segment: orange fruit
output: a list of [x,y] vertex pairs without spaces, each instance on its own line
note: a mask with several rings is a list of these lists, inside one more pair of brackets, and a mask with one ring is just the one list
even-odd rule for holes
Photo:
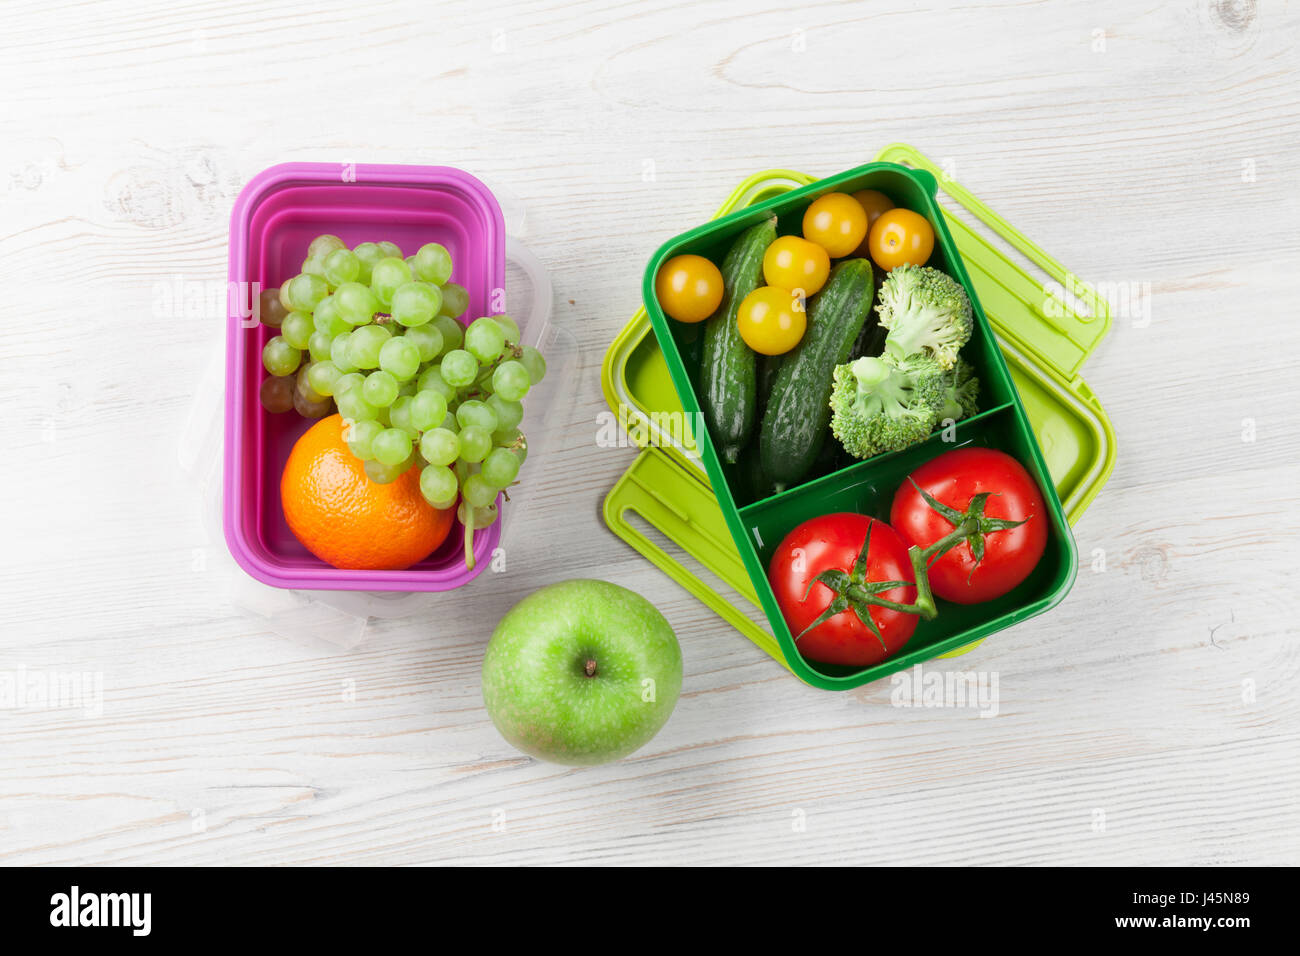
[[337,568],[353,570],[402,570],[430,555],[446,538],[453,523],[454,509],[438,510],[429,505],[419,490],[419,468],[414,466],[391,484],[373,483],[364,472],[364,463],[355,457],[344,442],[342,418],[337,414],[321,419],[299,438],[288,457],[281,480],[281,497],[284,516],[291,531],[312,554]]

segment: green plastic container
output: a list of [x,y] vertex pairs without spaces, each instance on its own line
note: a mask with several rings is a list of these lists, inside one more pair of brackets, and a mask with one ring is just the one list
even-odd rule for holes
[[[847,670],[802,659],[766,583],[765,568],[772,549],[799,521],[833,510],[856,510],[884,517],[893,489],[911,468],[949,448],[937,437],[904,452],[872,459],[758,502],[739,506],[709,440],[682,433],[675,413],[698,411],[683,341],[695,331],[663,317],[647,293],[653,314],[639,312],[609,348],[602,378],[607,398],[632,439],[647,448],[605,499],[605,517],[612,529],[807,683],[830,689],[848,689],[936,656],[959,653],[974,641],[1053,606],[1067,592],[1075,573],[1075,553],[1068,526],[1094,497],[1114,466],[1114,436],[1100,406],[1077,371],[1110,326],[1105,301],[1078,289],[1067,271],[953,182],[944,180],[945,195],[983,224],[984,230],[958,216],[939,212],[936,169],[909,146],[890,146],[876,163],[815,183],[789,170],[761,173],[742,184],[718,213],[724,217],[676,238],[658,251],[647,271],[647,289],[664,258],[689,250],[719,260],[735,235],[763,215],[778,214],[783,232],[798,228],[803,206],[826,191],[878,188],[927,217],[936,228],[936,251],[931,261],[964,282],[976,307],[977,331],[962,354],[976,366],[982,385],[980,415],[958,424],[958,440],[1002,448],[1021,460],[1039,480],[1052,513],[1048,551],[1030,579],[1000,600],[966,608],[944,603],[938,620],[922,623],[902,654],[871,668]],[[1045,281],[1069,286],[1077,297],[1069,302],[1051,295]],[[745,605],[762,608],[773,633],[759,626]],[[663,544],[675,545],[700,565],[689,567]],[[1010,245],[1027,261],[1016,264],[994,242]],[[979,304],[987,303],[997,339]],[[1031,277],[1025,264],[1043,274]]]

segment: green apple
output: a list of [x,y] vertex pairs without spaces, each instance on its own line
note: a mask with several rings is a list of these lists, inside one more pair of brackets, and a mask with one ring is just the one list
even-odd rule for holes
[[682,681],[682,661],[679,644],[667,620],[647,599],[625,588],[600,580],[576,579],[545,586],[516,604],[499,622],[486,649],[482,675],[484,703],[497,729],[516,748],[538,758],[567,765],[594,765],[622,758],[646,744],[666,723],[677,701]]

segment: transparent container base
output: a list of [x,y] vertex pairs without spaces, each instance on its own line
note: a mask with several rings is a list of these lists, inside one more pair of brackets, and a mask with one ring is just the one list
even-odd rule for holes
[[[241,570],[228,552],[222,528],[222,418],[224,374],[223,330],[218,328],[210,349],[210,361],[203,372],[181,436],[178,455],[181,471],[194,487],[206,537],[206,571],[227,581],[230,604],[271,631],[298,643],[344,649],[355,647],[366,639],[369,620],[401,618],[430,611],[455,592],[323,591],[280,589],[258,582]],[[530,506],[529,481],[569,420],[575,398],[579,351],[575,335],[554,320],[552,283],[542,263],[513,235],[507,238],[506,309],[520,324],[523,342],[539,349],[547,360],[547,375],[525,398],[525,417],[520,427],[528,439],[529,452],[517,486],[502,509],[501,549],[511,541],[510,532]],[[522,214],[517,203],[507,206],[507,227],[522,227]]]

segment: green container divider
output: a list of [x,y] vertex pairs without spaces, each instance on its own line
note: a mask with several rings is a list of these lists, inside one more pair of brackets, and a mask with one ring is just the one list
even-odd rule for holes
[[[1065,301],[1043,313],[1046,290],[968,223],[947,211],[959,255],[975,262],[969,274],[978,295],[995,282],[989,314],[1026,413],[1042,445],[1048,469],[1072,523],[1105,483],[1114,463],[1114,435],[1100,405],[1077,373],[1080,358],[1063,368],[1044,357],[1059,353],[1044,345],[1056,323],[1077,329],[1073,341],[1088,353],[1110,327],[1107,303],[1078,285],[1059,264],[950,179],[943,179],[943,190],[1015,251],[1077,297],[1078,305]],[[760,604],[738,549],[718,546],[728,525],[688,436],[678,441],[682,409],[644,308],[637,313],[609,347],[601,373],[606,399],[636,443],[649,446],[605,498],[605,518],[611,529],[769,654],[790,668],[777,640],[715,589],[634,526],[628,516],[635,513],[749,603]],[[811,177],[785,170],[773,170],[750,177],[723,203],[718,216],[812,183]],[[882,152],[882,157],[926,170],[938,181],[943,178],[935,166],[910,147],[895,144]],[[866,681],[830,674],[809,683],[841,689]],[[915,637],[895,670],[936,654],[922,651]],[[1009,608],[999,615],[1003,626],[1025,616],[1023,608]],[[1030,323],[1046,327],[1048,332],[1011,334],[1011,329],[1030,328]],[[936,655],[948,658],[966,652],[979,641]],[[963,614],[946,605],[950,622]],[[1078,328],[1094,330],[1089,340]]]

